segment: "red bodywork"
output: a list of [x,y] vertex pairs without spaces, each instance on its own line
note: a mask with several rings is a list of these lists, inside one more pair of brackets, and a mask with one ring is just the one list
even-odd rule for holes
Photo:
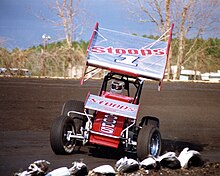
[[118,147],[120,140],[121,133],[123,129],[126,118],[124,117],[122,117],[106,116],[106,114],[102,112],[98,112],[93,123],[92,131],[97,132],[95,133],[91,132],[89,142],[95,144],[107,146],[115,148],[119,148]]
[[[118,148],[118,146],[120,142],[121,133],[124,128],[124,124],[125,124],[127,118],[120,116],[116,116],[108,114],[98,111],[95,116],[94,122],[93,123],[92,130],[90,134],[89,142],[95,144],[106,146],[114,148]],[[130,103],[133,101],[133,98],[131,97],[115,94],[108,92],[102,92],[102,95],[103,97]]]

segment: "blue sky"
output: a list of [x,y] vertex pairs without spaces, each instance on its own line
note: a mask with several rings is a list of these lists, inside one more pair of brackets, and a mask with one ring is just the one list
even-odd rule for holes
[[[51,24],[37,18],[34,14],[41,14],[53,20],[56,16],[48,9],[48,5],[47,3],[51,0],[0,0],[0,37],[6,39],[5,47],[12,49],[16,47],[23,49],[30,47],[34,45],[38,45],[43,43],[42,36],[44,33],[51,36],[51,40],[50,42],[59,40],[65,37],[61,30],[62,29],[52,26]],[[87,13],[89,18],[89,24],[81,37],[84,40],[89,40],[94,25],[97,20],[102,27],[130,33],[135,33],[140,35],[147,34],[153,34],[152,26],[146,26],[146,24],[141,24],[134,20],[131,20],[130,15],[128,15],[128,9],[122,1],[118,0],[88,0],[83,2],[83,6]]]

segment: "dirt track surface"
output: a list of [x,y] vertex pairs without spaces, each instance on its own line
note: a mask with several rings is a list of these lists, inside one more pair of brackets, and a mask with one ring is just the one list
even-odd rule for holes
[[[20,170],[26,170],[30,163],[39,159],[44,159],[51,162],[50,168],[54,169],[63,166],[70,167],[73,161],[79,161],[81,158],[85,162],[89,169],[105,164],[115,165],[115,162],[119,159],[113,151],[104,155],[96,151],[94,152],[92,146],[86,146],[81,149],[81,152],[72,155],[62,156],[55,155],[50,148],[49,137],[49,130],[52,120],[59,115],[63,104],[66,100],[73,99],[84,101],[89,90],[92,94],[97,94],[102,82],[92,80],[87,82],[81,87],[79,81],[71,80],[64,80],[13,78],[0,78],[0,170],[0,174],[5,176],[10,175]],[[142,94],[140,116],[151,115],[158,117],[160,120],[160,128],[163,140],[163,152],[168,151],[180,151],[185,147],[199,151],[205,160],[212,162],[220,162],[220,134],[219,130],[220,122],[220,84],[192,83],[164,83],[162,92],[157,92],[157,83],[151,82],[146,82]]]

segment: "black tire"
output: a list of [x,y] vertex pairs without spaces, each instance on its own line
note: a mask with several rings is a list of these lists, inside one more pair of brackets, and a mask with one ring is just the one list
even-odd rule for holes
[[63,115],[55,119],[53,123],[52,124],[50,131],[50,141],[51,147],[55,154],[70,154],[74,151],[76,144],[76,139],[72,139],[68,141],[66,137],[67,137],[67,131],[72,131],[75,135],[76,133],[74,122],[72,118],[67,116],[63,116]]
[[145,116],[143,117],[142,117],[140,121],[139,126],[150,125],[157,126],[159,128],[160,123],[158,118],[157,117],[149,116]]
[[[65,102],[62,109],[61,114],[61,115],[68,116],[68,112],[71,111],[75,111],[84,113],[84,102],[75,100],[69,100]],[[70,113],[69,116],[73,118],[77,134],[78,133],[80,133],[80,129],[83,125],[83,128],[87,119],[85,116],[77,114]]]
[[137,140],[137,156],[140,161],[144,160],[147,156],[151,155],[156,157],[157,156],[160,154],[161,148],[161,142],[162,144],[161,135],[159,129],[159,128],[153,125],[142,125],[144,126],[140,129]]

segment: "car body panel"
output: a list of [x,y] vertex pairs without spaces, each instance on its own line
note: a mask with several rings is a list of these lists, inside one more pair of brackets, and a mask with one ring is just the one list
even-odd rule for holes
[[93,144],[103,145],[106,146],[116,148],[118,148],[119,142],[120,144],[121,133],[124,128],[124,126],[126,118],[124,117],[107,114],[103,112],[97,112],[97,113],[94,120],[90,136],[89,142]]
[[121,116],[129,118],[136,119],[139,107],[139,105],[137,105],[120,101],[119,100],[115,100],[108,98],[98,96],[90,94],[87,99],[85,106],[86,109],[90,109],[103,112],[110,114],[115,114],[113,115]]

